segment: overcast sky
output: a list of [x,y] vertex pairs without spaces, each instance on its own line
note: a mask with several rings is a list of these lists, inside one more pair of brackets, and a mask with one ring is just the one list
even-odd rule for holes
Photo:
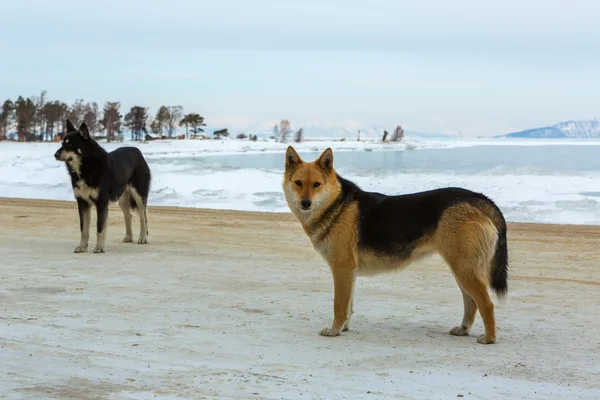
[[205,116],[209,124],[234,126],[287,118],[297,125],[324,121],[341,125],[348,121],[394,126],[398,123],[413,131],[490,135],[552,124],[563,120],[600,118],[600,3],[596,0],[505,0],[492,3],[472,0],[437,1],[371,0],[270,0],[121,0],[17,0],[3,3],[0,15],[0,96],[36,95],[45,88],[50,98],[71,102],[76,98],[100,102],[119,99],[125,108],[134,105],[150,106],[152,115],[160,105],[182,104],[186,111],[195,111]]

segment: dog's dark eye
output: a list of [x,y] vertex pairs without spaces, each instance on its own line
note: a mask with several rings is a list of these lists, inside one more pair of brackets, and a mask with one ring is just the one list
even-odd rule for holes
[[315,182],[313,185],[314,188],[316,188],[320,186],[321,184],[319,182]]
[[297,186],[301,186],[302,184],[302,182],[298,180],[296,180],[295,183]]

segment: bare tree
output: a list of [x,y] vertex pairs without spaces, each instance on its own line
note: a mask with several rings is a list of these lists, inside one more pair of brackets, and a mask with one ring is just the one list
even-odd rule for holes
[[86,106],[83,99],[76,99],[70,109],[68,119],[72,122],[74,126],[78,127],[83,121],[85,114],[86,110]]
[[169,108],[165,106],[161,106],[157,112],[150,126],[152,132],[158,135],[162,136],[166,135],[171,136],[173,132],[169,129],[171,116],[170,113]]
[[403,128],[399,125],[398,125],[395,130],[393,135],[391,139],[392,142],[398,142],[402,140],[404,136],[404,132]]
[[[178,124],[183,117],[183,107],[178,105],[179,106],[172,106],[168,107],[169,116],[168,123],[168,136],[171,137],[175,131]],[[187,132],[186,135],[187,138]]]
[[93,133],[97,132],[99,127],[98,120],[98,104],[94,102],[92,103],[88,103],[85,108],[85,112],[83,117],[83,121],[86,125],[89,131],[89,132]]
[[384,130],[384,133],[382,138],[382,142],[385,142],[387,138],[388,134],[388,131],[386,130]]
[[291,130],[291,125],[290,121],[286,119],[282,119],[279,124],[279,130],[280,140],[283,144],[284,143],[286,142],[288,137]]
[[36,110],[34,121],[34,131],[35,133],[35,127],[39,125],[40,131],[40,135],[42,138],[45,133],[47,124],[46,118],[44,112],[44,107],[46,103],[47,91],[43,90],[39,97],[35,97],[34,99]]

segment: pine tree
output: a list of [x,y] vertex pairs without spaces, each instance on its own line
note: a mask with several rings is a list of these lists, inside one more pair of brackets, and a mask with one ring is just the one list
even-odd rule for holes
[[402,140],[404,136],[404,131],[403,129],[399,124],[396,128],[394,133],[391,139],[391,141],[396,142],[398,142]]
[[191,131],[193,135],[191,137],[195,139],[199,133],[205,131],[201,127],[206,125],[204,122],[204,117],[196,113],[191,113],[184,116],[184,118],[179,122],[186,127],[186,140],[189,136],[189,131]]
[[387,138],[388,134],[388,131],[386,130],[384,130],[384,133],[382,138],[382,142],[385,142]]
[[36,108],[35,104],[30,97],[26,99],[20,96],[15,103],[15,114],[17,126],[18,141],[25,141],[28,136],[33,132],[33,126],[35,118]]
[[141,135],[147,133],[147,121],[148,117],[147,112],[147,108],[142,107],[138,106],[133,106],[130,110],[125,117],[125,125],[131,130],[132,140],[141,141],[145,137]]
[[103,109],[103,115],[100,123],[106,132],[107,141],[109,142],[115,140],[115,135],[121,133],[122,117],[120,113],[120,102],[106,102]]
[[4,102],[0,111],[0,137],[6,139],[6,136],[10,127],[13,123],[15,106],[12,101],[9,99]]
[[303,137],[303,128],[300,128],[296,133],[295,138],[295,142],[299,143],[300,142],[302,141]]

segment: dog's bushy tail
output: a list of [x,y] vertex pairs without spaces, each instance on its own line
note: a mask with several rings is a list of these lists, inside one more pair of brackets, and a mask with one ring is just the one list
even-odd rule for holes
[[501,222],[500,226],[496,226],[498,235],[498,240],[497,238],[495,253],[492,259],[491,272],[491,286],[496,295],[500,298],[504,297],[508,291],[508,285],[507,281],[508,277],[508,258],[507,235],[507,229],[505,221]]
[[144,217],[146,225],[146,234],[149,235],[149,232],[147,214],[148,200],[151,182],[152,178],[150,170],[147,164],[144,173],[144,184],[143,182],[144,188],[143,201],[145,205],[144,210]]

